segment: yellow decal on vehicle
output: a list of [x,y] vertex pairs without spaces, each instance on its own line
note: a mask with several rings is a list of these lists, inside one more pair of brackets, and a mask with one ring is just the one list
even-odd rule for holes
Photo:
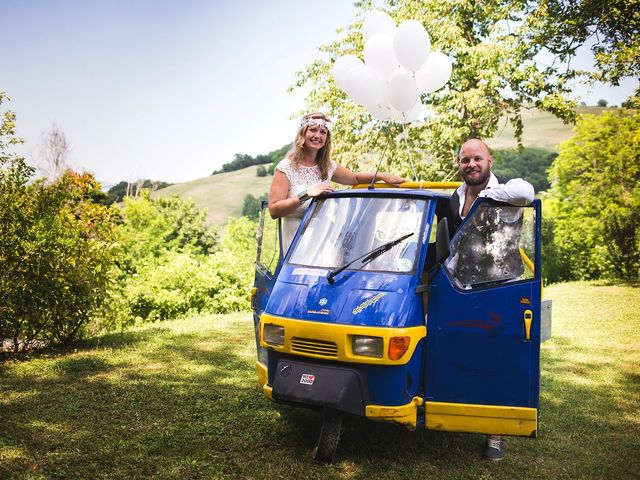
[[364,310],[370,306],[374,305],[376,303],[383,297],[388,293],[386,292],[381,292],[368,299],[352,310],[352,314],[355,315],[360,313]]

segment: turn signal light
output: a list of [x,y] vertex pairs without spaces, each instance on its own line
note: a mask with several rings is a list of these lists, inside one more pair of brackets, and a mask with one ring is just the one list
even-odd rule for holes
[[391,360],[399,360],[405,354],[409,347],[410,343],[410,336],[394,336],[389,339],[388,355]]

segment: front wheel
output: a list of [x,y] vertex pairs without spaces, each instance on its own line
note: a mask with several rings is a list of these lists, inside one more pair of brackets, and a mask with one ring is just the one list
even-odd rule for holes
[[313,451],[313,457],[316,461],[330,464],[333,460],[336,452],[340,437],[342,425],[343,413],[334,409],[324,408],[322,424],[316,446]]

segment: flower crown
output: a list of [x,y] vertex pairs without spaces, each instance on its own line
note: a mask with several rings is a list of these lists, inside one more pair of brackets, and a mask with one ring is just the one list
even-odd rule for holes
[[300,128],[309,127],[313,126],[324,127],[330,132],[332,127],[332,122],[328,121],[321,118],[314,118],[308,117],[310,118],[305,118],[301,121]]

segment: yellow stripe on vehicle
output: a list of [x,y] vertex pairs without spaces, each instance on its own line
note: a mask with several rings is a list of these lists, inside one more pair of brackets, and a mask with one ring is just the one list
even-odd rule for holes
[[530,437],[536,435],[537,427],[537,408],[484,405],[437,402],[426,401],[425,406],[426,421],[425,425],[426,429],[433,430],[490,434],[524,436]]
[[405,405],[395,406],[367,405],[365,409],[366,417],[371,420],[385,422],[398,423],[412,429],[416,429],[417,419],[417,407],[423,404],[423,399],[420,397],[414,397],[411,402]]

